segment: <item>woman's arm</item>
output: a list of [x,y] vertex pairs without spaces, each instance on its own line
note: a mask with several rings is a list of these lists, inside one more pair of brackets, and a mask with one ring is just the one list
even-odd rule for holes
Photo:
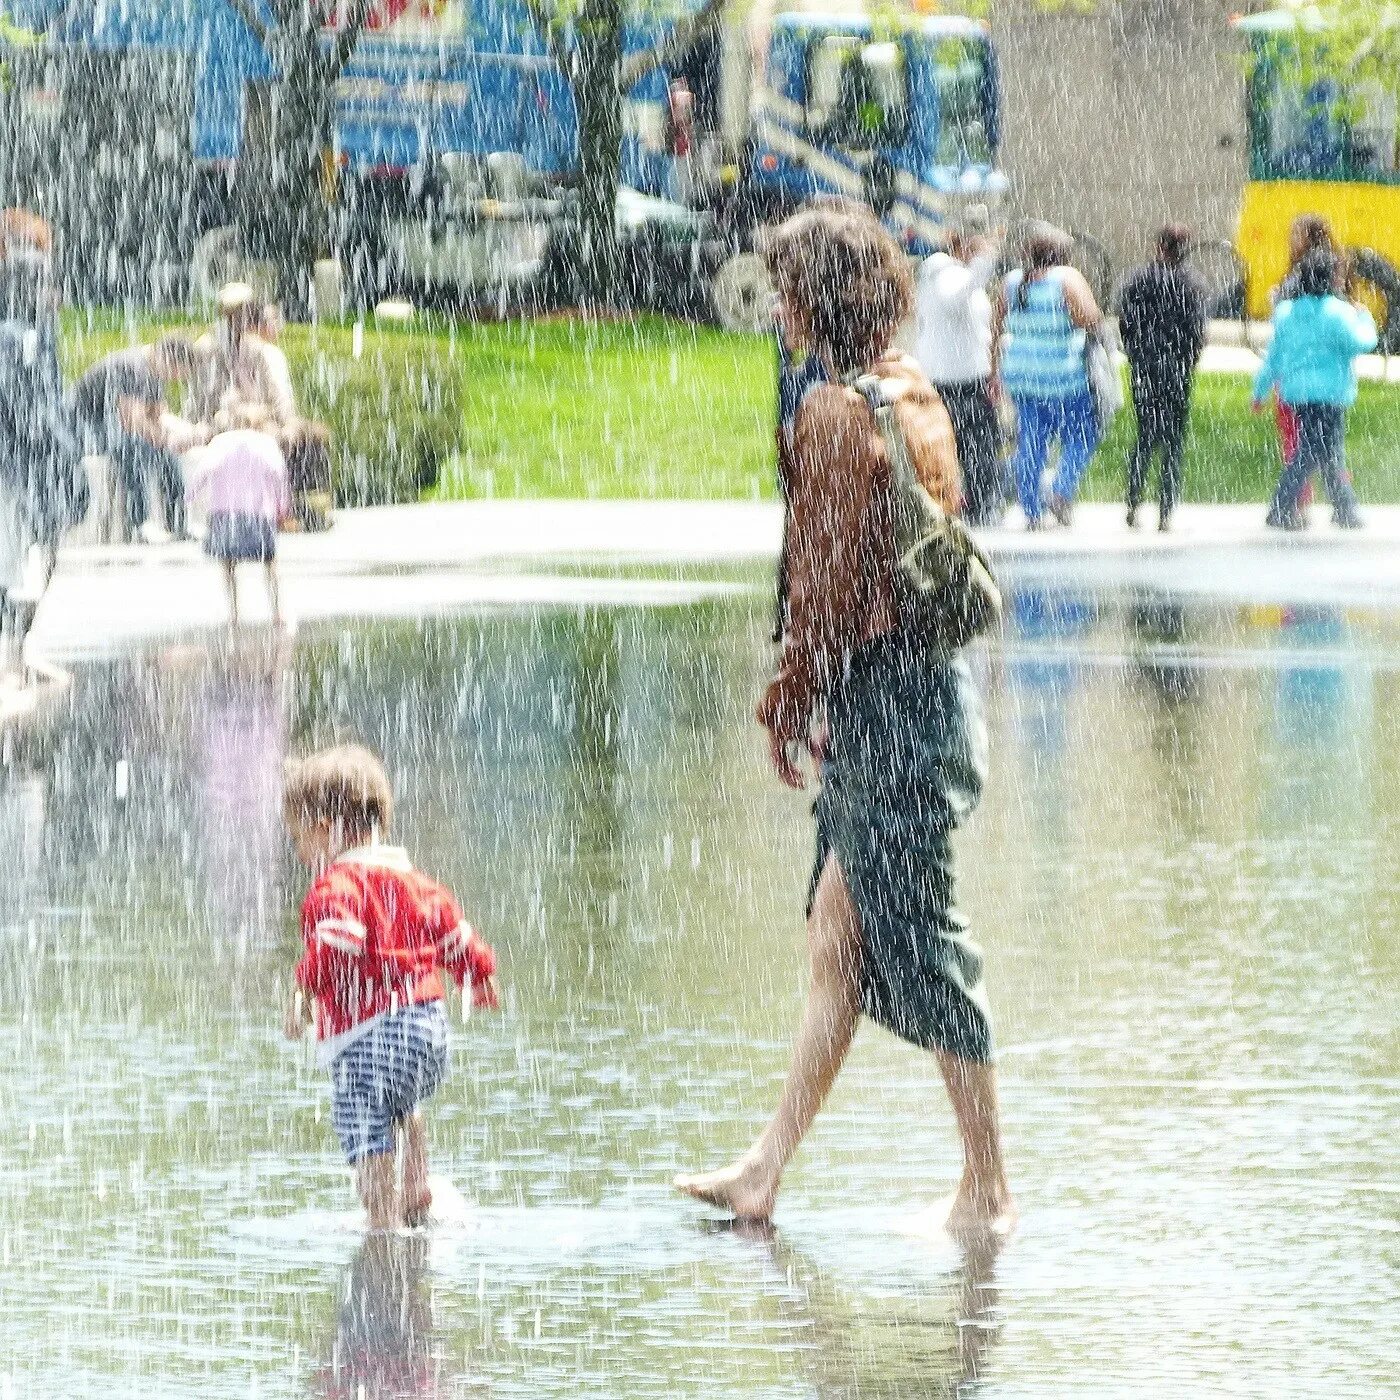
[[1066,266],[1061,269],[1062,287],[1068,314],[1072,323],[1079,328],[1091,332],[1097,330],[1104,319],[1093,292],[1084,276],[1075,268]]
[[1007,301],[1004,281],[998,288],[993,300],[993,310],[991,326],[991,381],[994,386],[999,383],[999,368],[1007,314]]
[[779,669],[758,707],[758,719],[780,743],[806,740],[814,711],[838,675],[858,637],[867,509],[876,459],[868,412],[853,391],[827,384],[811,391],[798,415],[794,436],[793,469],[789,499],[788,568],[788,621]]

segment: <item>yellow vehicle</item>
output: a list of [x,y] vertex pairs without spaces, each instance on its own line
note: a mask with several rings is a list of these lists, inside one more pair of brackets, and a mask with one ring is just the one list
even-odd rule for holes
[[1400,114],[1394,95],[1375,83],[1349,84],[1339,78],[1308,76],[1299,53],[1297,12],[1271,11],[1234,21],[1249,43],[1248,118],[1250,168],[1236,236],[1236,249],[1245,270],[1244,303],[1250,317],[1266,319],[1271,311],[1271,292],[1287,272],[1289,228],[1298,214],[1313,213],[1327,218],[1338,241],[1351,252],[1352,273],[1360,296],[1372,306],[1389,350],[1400,350]]

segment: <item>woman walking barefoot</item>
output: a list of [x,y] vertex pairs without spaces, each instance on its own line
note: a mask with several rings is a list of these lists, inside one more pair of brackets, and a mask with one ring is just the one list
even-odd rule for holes
[[787,508],[781,606],[784,623],[781,663],[758,708],[778,777],[795,789],[805,785],[798,758],[804,747],[821,760],[822,788],[817,804],[817,853],[808,918],[811,982],[779,1107],[750,1150],[724,1171],[675,1178],[679,1190],[747,1219],[767,1219],[772,1213],[784,1170],[816,1116],[845,1058],[861,1013],[936,1054],[962,1137],[966,1165],[946,1223],[962,1236],[1008,1231],[1015,1217],[1002,1162],[990,1029],[978,950],[954,904],[951,832],[979,800],[987,741],[966,667],[900,626],[889,470],[870,410],[859,394],[842,385],[859,373],[879,369],[922,484],[950,512],[959,507],[956,458],[948,417],[914,361],[886,353],[912,295],[903,253],[874,219],[842,209],[816,209],[798,215],[779,228],[766,253],[787,334],[824,363],[780,430],[780,466]]

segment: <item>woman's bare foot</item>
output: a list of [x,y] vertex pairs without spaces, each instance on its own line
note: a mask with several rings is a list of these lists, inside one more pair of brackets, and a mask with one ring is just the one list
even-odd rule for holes
[[758,1158],[746,1156],[724,1169],[714,1172],[691,1175],[677,1175],[672,1182],[676,1189],[696,1199],[731,1212],[738,1220],[765,1221],[771,1218],[782,1177]]
[[1005,1181],[986,1186],[965,1176],[956,1192],[942,1207],[944,1229],[951,1239],[965,1243],[986,1239],[1006,1239],[1014,1231],[1018,1217],[1015,1204]]

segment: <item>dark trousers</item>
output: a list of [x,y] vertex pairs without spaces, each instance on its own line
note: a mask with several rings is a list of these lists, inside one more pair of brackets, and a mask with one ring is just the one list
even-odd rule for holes
[[1355,519],[1357,511],[1357,500],[1345,468],[1345,410],[1341,405],[1319,404],[1293,404],[1297,425],[1297,447],[1292,459],[1283,467],[1270,507],[1271,516],[1284,520],[1297,513],[1303,488],[1315,472],[1320,472],[1332,503],[1335,519],[1342,521]]
[[1153,459],[1160,454],[1160,481],[1159,499],[1161,514],[1168,515],[1175,509],[1181,494],[1185,437],[1188,421],[1191,377],[1178,374],[1151,375],[1135,371],[1130,378],[1137,425],[1137,437],[1128,460],[1127,503],[1134,510],[1143,503]]
[[948,411],[956,442],[962,475],[966,516],[973,524],[993,524],[999,522],[1005,510],[1009,496],[1008,476],[1002,458],[1001,427],[987,379],[935,386]]
[[173,534],[183,535],[186,528],[185,486],[179,458],[175,454],[153,444],[136,434],[117,432],[108,437],[105,453],[111,457],[124,486],[128,534],[137,531],[145,521],[147,508],[147,483],[153,483],[158,491],[165,525]]

